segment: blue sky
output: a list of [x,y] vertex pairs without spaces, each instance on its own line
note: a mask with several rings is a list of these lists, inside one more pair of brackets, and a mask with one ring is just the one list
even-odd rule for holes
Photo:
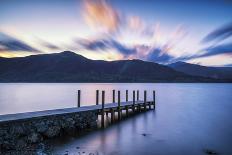
[[[232,15],[232,2],[228,0],[216,0],[202,1],[198,0],[192,1],[182,1],[172,0],[168,1],[162,0],[158,1],[126,0],[56,0],[41,0],[37,1],[27,0],[0,0],[0,56],[9,57],[28,56],[26,55],[60,52],[66,50],[71,50],[77,53],[92,59],[114,60],[123,59],[139,59],[161,63],[165,64],[177,61],[184,61],[212,66],[220,66],[232,64]],[[210,35],[215,33],[218,35]]]

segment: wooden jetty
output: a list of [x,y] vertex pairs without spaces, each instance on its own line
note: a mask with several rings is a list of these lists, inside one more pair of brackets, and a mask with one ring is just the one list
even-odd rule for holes
[[[98,110],[98,115],[101,115],[101,127],[104,128],[105,126],[105,119],[107,115],[107,118],[109,113],[111,118],[111,123],[113,123],[116,119],[116,115],[119,122],[122,118],[122,113],[124,110],[127,118],[129,115],[129,111],[130,111],[133,113],[131,114],[136,113],[153,109],[155,109],[155,91],[153,91],[153,100],[151,101],[147,101],[147,92],[145,89],[144,92],[143,100],[140,100],[139,95],[139,90],[135,91],[134,89],[133,93],[133,97],[132,101],[129,101],[128,98],[128,90],[126,90],[126,101],[122,102],[121,99],[121,91],[117,91],[117,103],[115,99],[116,93],[116,92],[114,89],[112,92],[112,103],[105,103],[105,90],[101,91],[101,104],[99,104],[99,99],[100,91],[98,90],[96,90],[96,105],[88,106],[88,109],[97,110]],[[80,107],[81,103],[80,102],[81,92],[79,89],[78,92],[77,96],[78,96],[77,100],[77,104],[78,108],[82,108]],[[137,96],[134,95],[136,95],[135,92],[137,92]],[[116,112],[117,114],[117,115],[115,114]]]
[[26,148],[32,144],[41,142],[41,141],[68,133],[72,132],[77,133],[83,130],[83,131],[92,129],[96,129],[98,126],[97,120],[98,121],[100,115],[101,127],[104,128],[105,126],[105,120],[111,120],[111,123],[122,120],[124,117],[128,117],[129,115],[152,109],[155,109],[155,91],[153,91],[153,100],[148,102],[147,97],[147,93],[146,89],[143,93],[143,99],[139,98],[139,90],[133,90],[132,97],[132,101],[129,101],[129,92],[130,91],[126,90],[126,97],[125,101],[121,101],[121,91],[112,90],[112,103],[105,103],[105,91],[96,90],[96,104],[88,106],[81,106],[81,90],[77,90],[77,106],[72,108],[57,109],[51,110],[40,111],[20,113],[14,114],[0,115],[0,155],[2,150],[11,148],[12,149],[18,149],[20,144],[24,143]]

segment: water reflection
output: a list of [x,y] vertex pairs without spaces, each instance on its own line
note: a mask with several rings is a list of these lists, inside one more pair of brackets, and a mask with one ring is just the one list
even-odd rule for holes
[[[147,134],[146,130],[141,127],[144,126],[148,126],[148,124],[147,124],[154,115],[154,111],[150,111],[150,112],[138,114],[123,120],[123,121],[115,123],[105,129],[100,130],[98,131],[92,132],[82,137],[76,137],[74,141],[71,137],[70,139],[72,140],[67,140],[63,143],[58,143],[57,145],[57,139],[56,141],[53,145],[53,153],[56,154],[61,154],[69,150],[69,154],[74,154],[80,152],[93,152],[101,154],[124,154],[123,149],[123,148],[128,146],[128,144],[136,144],[136,142],[141,140],[141,138],[145,140],[143,135],[141,134],[146,133],[148,137],[151,134]],[[80,150],[74,150],[77,146]],[[143,124],[140,124],[142,120]],[[133,149],[133,146],[130,148]]]

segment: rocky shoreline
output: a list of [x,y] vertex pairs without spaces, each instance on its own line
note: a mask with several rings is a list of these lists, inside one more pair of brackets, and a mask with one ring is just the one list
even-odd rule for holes
[[0,154],[3,152],[10,152],[10,150],[14,151],[19,152],[23,150],[30,150],[35,144],[39,144],[49,139],[67,134],[82,132],[88,130],[97,129],[97,119],[98,115],[96,110],[92,111],[84,111],[73,113],[68,113],[52,115],[39,117],[23,120],[15,120],[4,122],[0,122]]

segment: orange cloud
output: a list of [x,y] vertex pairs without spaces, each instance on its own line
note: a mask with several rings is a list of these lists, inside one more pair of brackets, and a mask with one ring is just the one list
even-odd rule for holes
[[102,29],[107,32],[114,32],[118,30],[120,23],[119,13],[114,9],[107,3],[103,0],[85,0],[84,3],[84,10],[83,15],[85,20],[89,26],[95,29],[95,28]]

